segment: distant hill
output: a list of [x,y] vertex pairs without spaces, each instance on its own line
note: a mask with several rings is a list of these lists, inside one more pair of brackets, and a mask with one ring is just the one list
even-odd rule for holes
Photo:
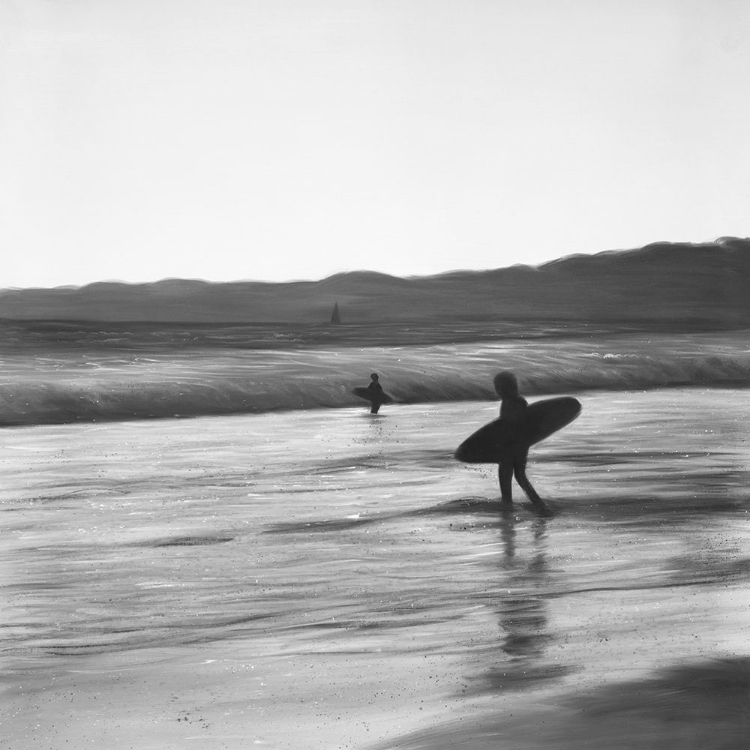
[[699,322],[735,326],[750,325],[750,239],[722,238],[708,244],[656,242],[639,249],[570,256],[534,267],[521,265],[490,271],[459,271],[433,276],[402,278],[366,271],[338,274],[320,281],[283,283],[245,282],[219,283],[174,279],[145,284],[105,282],[74,288],[0,290],[0,318],[15,320],[58,320],[211,323],[328,323],[334,303],[338,303],[342,325],[370,323],[550,320],[586,322]]

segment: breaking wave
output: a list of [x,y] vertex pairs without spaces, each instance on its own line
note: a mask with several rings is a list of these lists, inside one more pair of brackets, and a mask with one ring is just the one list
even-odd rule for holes
[[407,347],[383,347],[208,353],[201,351],[146,356],[91,356],[80,358],[2,357],[0,387],[0,425],[20,425],[238,414],[283,410],[366,406],[350,392],[354,386],[368,384],[370,371],[378,370],[384,387],[398,403],[409,403],[495,399],[491,377],[502,368],[516,371],[524,395],[563,394],[591,390],[633,390],[683,386],[750,386],[750,353],[743,337],[735,335],[730,339],[669,339],[641,341],[619,339],[614,342],[559,341],[533,342],[518,340],[492,343]]

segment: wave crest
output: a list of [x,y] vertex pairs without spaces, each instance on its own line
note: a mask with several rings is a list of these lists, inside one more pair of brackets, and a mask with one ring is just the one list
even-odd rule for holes
[[386,391],[401,403],[496,399],[491,378],[500,369],[515,369],[523,393],[528,396],[571,393],[589,390],[629,390],[683,386],[750,386],[750,350],[738,339],[732,346],[717,344],[699,356],[682,342],[660,343],[637,350],[594,350],[583,343],[549,342],[545,344],[524,342],[403,348],[382,348],[246,352],[207,356],[205,352],[177,356],[158,355],[125,359],[88,358],[86,362],[37,361],[34,367],[18,361],[3,360],[5,375],[0,385],[0,425],[14,425],[221,415],[300,409],[348,407],[366,404],[351,393],[351,387],[367,384],[370,372],[377,370]]

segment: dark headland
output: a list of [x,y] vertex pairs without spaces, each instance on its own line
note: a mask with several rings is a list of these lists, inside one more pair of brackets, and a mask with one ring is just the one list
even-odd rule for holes
[[0,291],[0,318],[9,321],[91,321],[204,324],[308,324],[329,322],[332,308],[338,303],[344,325],[435,324],[553,321],[572,323],[625,324],[674,323],[736,328],[750,324],[750,239],[724,237],[706,244],[657,242],[635,250],[607,251],[592,255],[573,255],[534,267],[522,265],[487,271],[457,271],[431,276],[402,278],[366,271],[338,274],[322,280],[279,283],[245,281],[226,283],[173,279],[141,284],[102,282],[80,287],[58,287],[50,289],[8,289]]

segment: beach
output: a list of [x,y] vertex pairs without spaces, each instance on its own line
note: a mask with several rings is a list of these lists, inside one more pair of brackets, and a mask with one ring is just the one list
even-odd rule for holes
[[748,402],[741,388],[690,388],[577,393],[584,407],[579,420],[531,450],[529,478],[555,511],[550,519],[537,516],[518,490],[512,511],[500,511],[496,469],[454,462],[451,454],[462,438],[497,415],[497,402],[476,400],[387,406],[374,418],[364,406],[178,419],[7,427],[0,433],[3,641],[1,748],[83,748],[401,748],[744,747],[747,725],[750,557]]

